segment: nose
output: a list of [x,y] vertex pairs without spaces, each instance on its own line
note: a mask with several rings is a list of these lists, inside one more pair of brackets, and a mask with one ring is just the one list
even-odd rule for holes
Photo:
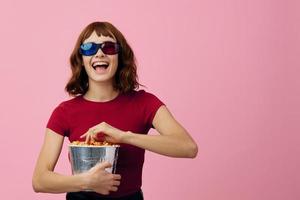
[[104,57],[105,55],[101,49],[100,47],[95,55],[95,57]]

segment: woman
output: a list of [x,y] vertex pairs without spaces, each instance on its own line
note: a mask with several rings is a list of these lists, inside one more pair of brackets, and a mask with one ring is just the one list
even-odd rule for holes
[[[75,98],[63,102],[54,110],[48,122],[44,141],[33,176],[33,187],[36,192],[59,193],[67,192],[67,199],[143,199],[141,189],[142,179],[141,181],[145,150],[168,156],[194,158],[197,154],[197,145],[182,126],[176,121],[163,103],[155,96],[143,90],[137,91],[138,85],[134,54],[121,32],[108,22],[95,22],[90,24],[83,30],[78,39],[70,58],[72,76],[66,86],[66,91]],[[87,172],[78,175],[66,176],[54,172],[54,168],[59,157],[65,135],[70,141],[81,140],[88,142],[95,140],[103,140],[121,144],[118,161],[116,174],[108,173],[105,169],[112,166],[106,162],[97,165]],[[155,128],[159,135],[147,135],[150,128]],[[90,188],[93,192],[79,192]]]

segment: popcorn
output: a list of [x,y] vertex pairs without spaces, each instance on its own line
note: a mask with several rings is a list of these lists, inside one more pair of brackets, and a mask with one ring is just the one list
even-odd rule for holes
[[101,142],[99,141],[91,141],[88,143],[87,143],[84,141],[76,141],[78,140],[74,141],[70,144],[72,145],[83,146],[116,146],[116,144],[110,143],[106,141]]

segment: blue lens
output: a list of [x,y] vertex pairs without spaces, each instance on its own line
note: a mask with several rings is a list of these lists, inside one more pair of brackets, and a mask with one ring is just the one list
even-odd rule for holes
[[80,53],[83,55],[88,56],[96,54],[98,50],[98,44],[90,42],[89,43],[85,43],[80,46]]
[[92,43],[85,43],[83,44],[82,44],[80,48],[83,50],[85,50],[85,51],[90,49],[92,47]]

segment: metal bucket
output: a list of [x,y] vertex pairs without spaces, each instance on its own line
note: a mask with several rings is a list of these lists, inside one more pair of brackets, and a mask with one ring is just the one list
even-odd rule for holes
[[111,173],[115,173],[118,156],[119,145],[107,146],[86,146],[74,145],[70,144],[69,147],[70,159],[72,170],[72,174],[78,174],[87,171],[98,163],[102,162],[107,161],[112,164],[112,167],[108,168],[105,170]]

